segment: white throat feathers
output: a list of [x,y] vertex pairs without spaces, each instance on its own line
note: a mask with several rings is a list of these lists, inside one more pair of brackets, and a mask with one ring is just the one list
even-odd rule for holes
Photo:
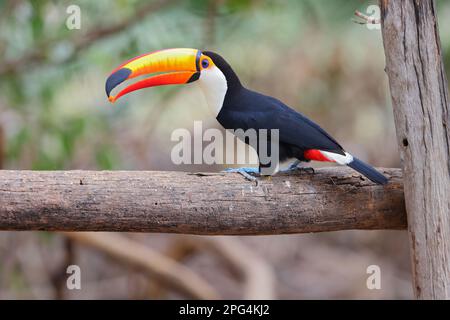
[[207,104],[215,116],[216,118],[220,112],[222,108],[226,93],[228,88],[227,81],[224,75],[218,67],[214,66],[210,68],[202,70],[198,82],[205,96]]

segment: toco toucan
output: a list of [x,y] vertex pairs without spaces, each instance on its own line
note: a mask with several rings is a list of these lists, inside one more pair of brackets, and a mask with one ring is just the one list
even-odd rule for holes
[[[225,129],[241,130],[254,129],[279,129],[279,162],[294,159],[298,161],[326,161],[348,166],[359,172],[375,183],[384,184],[388,181],[386,177],[375,169],[345,151],[342,146],[321,127],[300,113],[294,110],[275,98],[247,89],[241,83],[237,75],[226,61],[218,53],[185,48],[176,48],[157,51],[139,56],[130,60],[116,68],[107,79],[105,89],[110,102],[116,101],[119,97],[136,90],[148,87],[173,84],[183,84],[198,81],[209,106],[213,111],[218,121]],[[126,80],[148,74],[156,74],[127,87],[114,96],[110,94],[114,88]]]

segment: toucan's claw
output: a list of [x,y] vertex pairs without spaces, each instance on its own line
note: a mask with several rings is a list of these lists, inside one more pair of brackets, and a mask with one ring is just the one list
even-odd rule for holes
[[303,171],[307,173],[315,174],[315,169],[312,167],[298,167],[297,170]]
[[243,167],[241,168],[228,168],[222,171],[226,172],[237,173],[238,173],[242,175],[245,178],[250,181],[257,181],[257,178],[250,174],[255,174],[259,175],[259,170],[258,168],[250,167]]
[[284,173],[285,173],[304,172],[314,174],[315,172],[314,168],[310,167],[303,167],[298,165],[302,162],[298,160],[295,160],[286,170],[282,170],[279,172]]

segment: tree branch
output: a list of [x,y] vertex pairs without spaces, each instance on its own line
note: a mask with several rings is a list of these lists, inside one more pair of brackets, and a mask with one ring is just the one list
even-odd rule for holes
[[274,299],[275,295],[274,282],[275,284],[275,277],[274,270],[268,262],[258,255],[236,238],[223,236],[209,237],[187,236],[179,236],[169,249],[168,256],[177,261],[184,259],[188,256],[193,255],[196,251],[201,252],[209,251],[221,259],[224,264],[229,270],[242,284],[242,298],[245,300]]
[[258,185],[243,179],[239,174],[215,173],[192,174],[183,172],[133,171],[0,171],[0,230],[103,231],[166,232],[170,233],[242,235],[302,233],[357,229],[405,229],[406,223],[401,173],[399,169],[385,169],[381,170],[391,179],[386,187],[375,185],[348,168],[337,168],[317,169],[315,174],[278,175],[270,179],[261,179]]
[[112,258],[119,261],[130,265],[146,272],[163,284],[176,290],[194,299],[218,299],[220,295],[209,284],[198,275],[188,268],[142,244],[127,238],[120,234],[106,233],[95,233],[83,232],[71,233],[65,232],[64,235],[69,238],[85,245],[92,247],[105,253]]
[[364,14],[361,12],[357,10],[355,10],[354,15],[362,19],[365,22],[361,22],[354,20],[354,22],[361,24],[380,24],[381,22],[381,20]]

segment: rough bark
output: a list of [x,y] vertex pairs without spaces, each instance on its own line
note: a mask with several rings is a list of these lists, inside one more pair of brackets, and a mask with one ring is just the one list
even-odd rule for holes
[[388,75],[396,125],[397,137],[403,165],[405,196],[410,240],[415,294],[419,298],[450,299],[450,146],[448,85],[444,70],[436,18],[435,3],[431,0],[416,0],[392,1],[382,0],[381,4],[382,18],[382,31],[386,57],[386,70]]
[[193,174],[178,172],[137,171],[133,172],[83,171],[40,172],[36,171],[0,171],[0,230],[122,231],[183,233],[188,234],[280,234],[331,231],[353,229],[404,229],[406,224],[401,174],[399,169],[385,169],[381,170],[391,179],[387,186],[378,186],[364,179],[357,173],[347,168],[317,169],[315,174],[305,173],[287,176],[279,175],[263,180],[257,185],[244,179],[241,175],[228,173],[202,174]]

